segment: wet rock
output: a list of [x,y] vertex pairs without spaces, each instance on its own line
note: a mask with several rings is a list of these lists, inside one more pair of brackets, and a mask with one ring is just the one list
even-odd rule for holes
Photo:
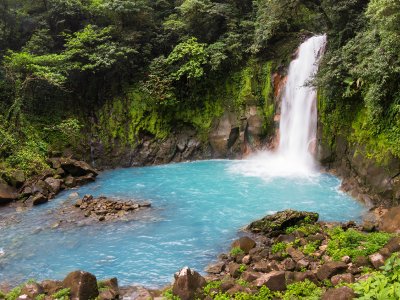
[[214,157],[226,157],[230,149],[235,143],[239,136],[240,132],[239,127],[239,123],[237,117],[234,113],[226,112],[221,117],[214,120],[212,126],[209,136],[209,141],[214,153]]
[[318,269],[317,274],[318,279],[322,281],[326,279],[328,279],[335,275],[344,271],[347,269],[347,264],[341,262],[331,261],[333,262],[328,262],[323,265]]
[[324,294],[322,297],[322,300],[350,300],[355,298],[355,294],[353,290],[351,288],[344,286],[345,287],[334,288],[328,289]]
[[62,180],[53,178],[54,177],[49,177],[45,179],[45,181],[48,185],[49,186],[51,191],[56,194],[60,192]]
[[202,294],[202,289],[206,284],[206,280],[197,272],[186,267],[179,272],[175,273],[175,281],[173,285],[172,291],[174,295],[180,297],[181,300],[189,300],[194,299]]
[[271,291],[282,291],[286,289],[286,283],[285,272],[283,271],[274,271],[267,274],[262,274],[259,278],[255,280],[255,285],[258,287],[264,286],[268,287]]
[[285,231],[286,228],[293,226],[298,225],[306,221],[309,222],[316,222],[319,216],[317,213],[300,211],[289,210],[285,210],[265,217],[259,220],[252,222],[248,227],[249,230],[255,233],[262,233],[268,236],[277,236],[281,233]]
[[0,205],[5,204],[17,199],[17,193],[16,189],[8,185],[4,184],[0,182]]
[[214,274],[219,274],[223,271],[225,270],[225,263],[223,262],[217,262],[217,263],[209,265],[205,270],[207,273]]
[[250,237],[244,236],[246,237],[242,237],[237,240],[234,241],[231,246],[233,248],[237,247],[241,249],[244,253],[248,254],[250,250],[254,248],[256,246],[256,242],[252,239]]
[[71,175],[76,177],[83,176],[90,174],[90,173],[96,176],[98,175],[97,171],[93,169],[90,165],[85,162],[81,161],[79,161],[69,158],[60,158],[60,160],[61,168],[66,172]]
[[30,199],[28,199],[28,203],[30,201],[32,201],[32,205],[36,206],[37,205],[43,204],[47,202],[48,202],[48,198],[42,194],[40,193],[39,193],[35,195]]
[[342,274],[334,275],[331,279],[332,284],[335,286],[341,283],[354,283],[354,277],[353,275],[349,273],[344,273],[346,274]]
[[95,175],[91,173],[88,174],[84,176],[76,177],[75,180],[76,185],[81,186],[91,182],[94,182],[95,180]]
[[380,267],[384,265],[385,261],[385,259],[382,254],[378,253],[376,253],[369,256],[369,259],[371,263],[375,269],[379,269]]
[[67,276],[63,281],[63,287],[70,289],[71,293],[71,298],[75,298],[81,300],[87,300],[96,298],[99,294],[96,277],[92,274],[87,272],[77,270],[79,271],[70,272]]
[[35,297],[39,295],[44,293],[44,290],[40,284],[33,282],[31,283],[27,283],[23,286],[21,291],[21,295],[26,295],[31,299],[35,299]]

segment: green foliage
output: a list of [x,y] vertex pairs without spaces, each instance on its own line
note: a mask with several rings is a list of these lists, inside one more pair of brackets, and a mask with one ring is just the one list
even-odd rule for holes
[[35,299],[36,300],[44,300],[46,296],[45,294],[40,294],[36,296]]
[[282,298],[283,300],[302,299],[316,300],[321,299],[322,293],[322,289],[312,282],[307,279],[304,281],[295,283],[287,285],[287,289]]
[[53,149],[57,149],[61,150],[69,146],[77,147],[77,146],[81,136],[81,130],[83,126],[77,119],[73,118],[68,118],[53,126],[49,128],[44,128],[47,132],[47,138]]
[[208,296],[212,297],[218,294],[218,290],[220,289],[222,282],[223,281],[217,280],[213,281],[211,281],[207,283],[203,290],[205,295]]
[[238,255],[243,255],[244,253],[244,251],[239,247],[233,247],[230,252],[230,255],[234,257]]
[[307,237],[307,236],[315,234],[321,231],[321,229],[320,225],[316,224],[306,224],[304,225],[297,225],[286,228],[285,232],[288,234],[290,234],[296,231],[301,232]]
[[352,287],[357,295],[357,299],[361,299],[365,300],[369,299],[373,300],[388,299],[400,299],[400,259],[397,253],[391,256],[386,262],[384,266],[382,267],[382,271],[374,273],[369,277],[365,280],[361,280],[353,284]]
[[8,293],[6,294],[5,299],[6,300],[16,300],[19,296],[21,294],[22,288],[21,286],[17,286]]
[[269,300],[274,298],[274,293],[269,290],[266,286],[264,286],[260,288],[260,289],[257,293],[253,294],[246,293],[242,292],[237,293],[232,296],[226,293],[221,293],[215,294],[213,298],[211,299],[218,300]]
[[243,264],[242,263],[239,267],[239,272],[242,273],[246,271],[247,270],[247,266]]
[[168,300],[179,300],[181,299],[177,296],[173,295],[172,290],[173,289],[166,289],[168,290],[164,291],[163,296],[164,297]]
[[335,227],[328,232],[330,237],[328,244],[327,253],[335,260],[340,260],[344,256],[349,256],[354,259],[359,256],[366,256],[371,254],[377,251],[381,248],[388,242],[391,237],[391,235],[387,233],[380,232],[366,233],[360,232],[353,229],[349,229],[345,231],[340,227]]
[[53,299],[62,300],[66,300],[70,299],[70,290],[69,288],[66,288],[62,289],[53,294],[52,297]]
[[307,255],[311,255],[312,254],[317,250],[321,243],[320,241],[316,241],[312,242],[308,242],[302,249],[302,252]]
[[284,242],[278,242],[274,244],[273,244],[271,248],[271,252],[275,254],[276,253],[281,252],[279,253],[284,253],[286,251],[288,244]]

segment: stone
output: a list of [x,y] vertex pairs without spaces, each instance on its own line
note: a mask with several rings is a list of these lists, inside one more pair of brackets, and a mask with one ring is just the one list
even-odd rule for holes
[[69,158],[60,158],[60,161],[61,167],[64,171],[73,176],[83,176],[87,175],[91,172],[95,177],[98,175],[97,171],[93,169],[90,165],[85,162],[81,161],[79,161]]
[[369,255],[369,259],[371,263],[375,269],[379,269],[380,267],[384,265],[385,261],[385,259],[382,254],[378,253],[373,253],[375,254]]
[[76,186],[76,181],[74,177],[69,175],[69,176],[66,177],[64,181],[64,185],[68,188],[72,188]]
[[242,263],[248,265],[251,263],[252,257],[249,255],[247,255],[242,258]]
[[256,271],[264,273],[269,273],[267,272],[275,271],[279,270],[279,267],[276,262],[272,261],[261,260],[253,265],[253,269]]
[[359,256],[354,259],[353,264],[354,266],[359,267],[370,266],[370,262],[368,258],[364,256]]
[[292,259],[296,262],[297,262],[303,259],[304,258],[304,254],[299,250],[291,246],[287,248],[286,251]]
[[118,299],[118,298],[120,294],[117,278],[113,277],[115,278],[111,278],[104,280],[100,281],[99,284],[102,288],[102,292],[101,290],[100,293],[99,298],[104,300],[109,299]]
[[14,188],[6,184],[4,184],[0,182],[0,205],[8,203],[17,199],[17,190]]
[[332,284],[335,286],[341,283],[354,283],[354,277],[353,275],[349,273],[344,273],[346,274],[342,274],[334,275],[331,279]]
[[41,282],[41,286],[42,286],[45,293],[49,295],[51,295],[63,288],[63,284],[62,281],[56,280],[45,280]]
[[337,288],[331,288],[326,291],[322,297],[322,300],[350,300],[355,298],[355,294],[353,290],[349,287],[345,286]]
[[217,158],[220,157],[226,157],[230,149],[235,143],[240,135],[239,122],[237,116],[233,113],[229,112],[225,112],[221,117],[217,118],[213,121],[212,127],[209,136],[209,141],[214,154],[213,156]]
[[51,191],[56,194],[60,192],[62,180],[53,178],[54,177],[49,177],[45,179],[45,181],[49,186]]
[[70,288],[70,295],[72,299],[87,300],[96,298],[99,294],[96,277],[92,274],[88,272],[78,270],[73,272],[69,273],[63,281],[63,288]]
[[296,265],[296,268],[299,270],[305,269],[309,267],[310,263],[307,259],[303,258],[304,259],[299,260]]
[[173,295],[180,297],[181,300],[190,300],[194,299],[202,294],[202,290],[206,284],[206,280],[197,272],[186,267],[181,270],[175,274],[175,279],[172,290]]
[[[153,298],[152,294],[145,288],[141,286],[132,286],[134,287],[129,287],[121,288],[121,295],[119,299],[131,300],[129,299],[140,300],[150,300],[154,299],[155,300],[157,298]],[[99,296],[100,300],[110,300],[109,298],[107,299],[101,299],[102,295],[105,295],[101,292]],[[164,296],[159,298],[161,300],[165,300]],[[104,296],[108,296],[107,294]],[[119,298],[114,298],[117,299]]]
[[236,263],[232,262],[228,264],[228,271],[230,275],[234,278],[236,278],[240,277],[241,273],[240,269],[240,265]]
[[249,271],[246,271],[242,273],[241,278],[247,282],[252,282],[261,276],[261,273]]
[[31,282],[33,283],[27,283],[23,286],[21,291],[21,295],[26,295],[31,299],[35,299],[35,297],[39,295],[44,293],[44,290],[42,286],[35,282]]
[[285,231],[289,227],[293,226],[298,225],[306,221],[310,223],[313,223],[317,221],[319,217],[318,213],[308,212],[303,211],[285,210],[265,217],[259,220],[253,222],[247,227],[251,232],[258,233],[262,233],[268,236],[277,236]]
[[7,179],[6,179],[10,185],[14,187],[19,188],[23,185],[26,180],[24,172],[21,170],[13,170],[7,177]]
[[[30,198],[31,202],[32,200],[32,205],[36,206],[37,205],[43,204],[47,202],[48,202],[48,198],[42,194],[40,193],[37,194]],[[29,202],[29,199],[28,200]]]
[[252,239],[249,237],[245,236],[240,238],[239,239],[234,241],[231,245],[232,248],[236,248],[237,247],[241,249],[244,253],[248,254],[250,250],[254,248],[256,246],[256,242]]
[[294,242],[296,238],[295,236],[291,234],[287,235],[286,234],[282,234],[280,235],[276,238],[276,242],[281,242],[290,243]]
[[347,269],[347,264],[346,264],[342,262],[332,261],[333,262],[328,262],[323,265],[318,269],[317,274],[318,279],[322,281],[326,279],[328,279],[335,275],[344,271]]
[[47,160],[49,164],[50,164],[53,169],[56,169],[61,168],[60,158],[50,158]]
[[293,271],[296,267],[296,265],[295,261],[291,258],[287,258],[282,261],[282,263],[283,269],[287,271]]
[[233,287],[226,291],[226,293],[233,296],[234,295],[241,292],[246,293],[251,293],[251,290],[248,288],[238,284],[235,284]]
[[308,270],[309,271],[301,272],[294,272],[294,278],[295,282],[299,282],[307,280],[306,279],[311,281],[315,283],[319,282],[318,281],[317,277],[312,271]]
[[392,233],[400,233],[400,206],[396,206],[389,209],[381,218],[378,225],[380,231],[382,231]]
[[272,291],[282,291],[286,289],[286,281],[285,272],[283,271],[274,271],[267,274],[262,274],[259,278],[255,280],[255,285],[258,287],[266,286],[267,287]]
[[42,180],[38,180],[32,187],[32,193],[34,194],[38,193],[42,194],[46,196],[49,194],[50,187],[46,182]]
[[349,256],[343,256],[341,259],[341,261],[347,264],[351,262],[351,257]]
[[389,240],[389,242],[383,247],[386,248],[390,251],[390,253],[399,252],[400,250],[400,237],[394,237]]
[[90,173],[84,176],[76,177],[75,178],[76,185],[81,186],[91,182],[93,182],[95,181],[95,177],[94,174]]
[[212,274],[219,274],[223,271],[225,270],[225,266],[226,266],[224,262],[218,262],[214,264],[211,264],[207,267],[205,269],[206,272]]

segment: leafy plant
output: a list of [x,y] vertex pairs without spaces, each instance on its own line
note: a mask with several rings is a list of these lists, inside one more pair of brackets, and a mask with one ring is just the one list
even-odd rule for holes
[[66,288],[62,289],[58,291],[52,295],[52,298],[60,300],[68,300],[70,297],[70,290],[69,288]]
[[244,251],[239,247],[233,247],[230,252],[230,255],[234,257],[238,255],[240,255],[244,254]]
[[168,289],[163,293],[163,297],[164,297],[168,300],[179,300],[181,299],[177,296],[176,296],[172,293],[172,289],[170,289],[172,288]]
[[273,244],[271,250],[271,252],[275,254],[276,253],[280,252],[284,253],[285,252],[288,245],[287,243],[283,242],[280,242]]
[[19,296],[21,294],[22,288],[21,286],[17,286],[8,293],[6,294],[5,299],[6,300],[16,300]]
[[287,290],[284,294],[283,296],[283,300],[301,299],[316,300],[320,299],[322,295],[322,289],[320,288],[314,283],[307,279],[305,281],[294,283],[287,286]]
[[218,294],[218,289],[221,287],[222,281],[218,280],[214,280],[216,281],[211,281],[207,283],[203,290],[204,290],[205,295],[212,296]]

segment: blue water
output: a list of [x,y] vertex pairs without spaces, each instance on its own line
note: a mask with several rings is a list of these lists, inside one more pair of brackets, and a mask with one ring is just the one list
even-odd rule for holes
[[266,181],[256,177],[244,177],[230,172],[229,168],[234,162],[221,160],[174,164],[152,167],[113,170],[102,173],[96,182],[75,190],[80,195],[91,194],[152,201],[153,208],[142,215],[139,220],[109,224],[98,223],[94,226],[50,229],[54,220],[49,212],[66,202],[71,191],[66,191],[49,203],[31,210],[18,213],[0,209],[0,218],[14,214],[20,221],[0,228],[0,280],[15,283],[31,278],[40,280],[48,278],[62,279],[70,271],[80,269],[92,272],[99,278],[117,276],[121,285],[142,284],[148,287],[158,287],[172,281],[173,273],[186,265],[201,271],[222,252],[228,250],[230,242],[238,236],[240,229],[251,221],[273,212],[289,208],[319,212],[322,220],[336,221],[359,220],[365,209],[361,204],[338,191],[339,181],[336,177],[324,174],[308,179],[288,179],[278,178]]

